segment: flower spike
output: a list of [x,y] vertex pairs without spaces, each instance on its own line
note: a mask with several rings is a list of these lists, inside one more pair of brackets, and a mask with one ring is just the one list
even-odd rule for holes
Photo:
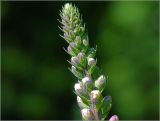
[[[95,48],[90,47],[88,34],[82,19],[82,15],[79,12],[78,8],[70,3],[66,3],[62,8],[62,12],[61,10],[60,13],[61,20],[57,20],[63,25],[59,28],[63,33],[61,37],[66,41],[67,41],[68,45],[67,50],[65,50],[71,57],[70,61],[68,62],[71,64],[71,68],[69,70],[77,77],[78,81],[75,85],[74,87],[74,91],[77,96],[77,102],[81,110],[82,118],[83,120],[92,121],[96,120],[97,121],[104,121],[107,116],[111,108],[112,103],[110,95],[103,98],[102,93],[105,87],[106,81],[106,79],[104,75],[102,75],[97,65],[96,53],[97,47]],[[110,120],[111,121],[117,121],[118,117],[113,116]]]

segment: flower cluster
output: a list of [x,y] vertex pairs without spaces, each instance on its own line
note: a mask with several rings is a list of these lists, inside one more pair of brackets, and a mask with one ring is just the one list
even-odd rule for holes
[[70,71],[76,76],[78,80],[74,87],[75,91],[75,93],[77,96],[77,100],[79,107],[80,107],[83,120],[104,120],[107,116],[110,110],[111,106],[111,97],[106,95],[103,99],[102,92],[103,90],[107,81],[107,78],[103,75],[101,75],[100,71],[97,65],[97,61],[95,57],[96,55],[96,50],[95,48],[91,48],[89,44],[89,38],[84,24],[83,23],[82,18],[77,8],[71,4],[67,3],[68,4],[65,4],[60,13],[61,18],[60,23],[63,25],[59,28],[64,32],[64,34],[60,36],[65,39],[65,41],[70,45],[65,50],[71,57],[70,61],[68,61],[71,65]]

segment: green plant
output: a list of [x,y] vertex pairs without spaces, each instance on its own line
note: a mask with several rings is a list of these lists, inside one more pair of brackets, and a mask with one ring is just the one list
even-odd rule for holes
[[[70,71],[78,78],[78,82],[75,85],[75,93],[77,96],[77,100],[79,107],[80,107],[83,120],[97,120],[95,121],[103,120],[106,118],[111,108],[112,102],[111,97],[106,95],[103,99],[102,93],[104,88],[107,81],[107,79],[103,74],[102,76],[100,70],[96,64],[97,64],[96,53],[96,49],[89,46],[89,38],[84,24],[83,23],[82,18],[79,12],[78,8],[77,8],[71,4],[67,3],[68,4],[65,4],[60,13],[61,19],[60,23],[63,25],[59,28],[65,33],[60,37],[64,38],[69,45],[66,51],[71,57],[71,61],[68,61],[71,65]],[[113,116],[110,120],[117,120],[117,116]]]

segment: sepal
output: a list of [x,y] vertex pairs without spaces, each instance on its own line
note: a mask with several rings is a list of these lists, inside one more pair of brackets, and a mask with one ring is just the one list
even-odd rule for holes
[[84,75],[83,74],[83,73],[77,70],[75,66],[72,66],[71,69],[71,71],[77,78],[82,79]]
[[85,108],[89,108],[90,107],[86,104],[84,102],[81,98],[82,97],[77,96],[77,100],[78,104],[81,109]]
[[88,57],[86,58],[94,58],[96,54],[96,49],[92,48],[90,48],[88,52]]

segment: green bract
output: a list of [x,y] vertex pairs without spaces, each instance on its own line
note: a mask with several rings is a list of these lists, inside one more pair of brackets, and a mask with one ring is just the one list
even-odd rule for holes
[[96,54],[96,49],[89,46],[89,39],[88,35],[86,31],[85,25],[84,25],[80,14],[78,8],[77,8],[71,4],[67,3],[63,7],[61,12],[60,13],[61,18],[60,23],[63,25],[59,28],[63,31],[63,35],[60,36],[65,39],[65,41],[69,44],[66,51],[71,57],[70,61],[69,62],[71,65],[70,71],[77,77],[78,81],[75,85],[75,93],[77,96],[77,101],[79,106],[81,110],[82,118],[84,120],[104,120],[108,114],[110,110],[111,106],[111,98],[107,96],[107,97],[103,98],[101,94],[104,88],[106,83],[106,79],[104,75],[101,75],[101,73],[97,65],[97,59],[95,58]]

